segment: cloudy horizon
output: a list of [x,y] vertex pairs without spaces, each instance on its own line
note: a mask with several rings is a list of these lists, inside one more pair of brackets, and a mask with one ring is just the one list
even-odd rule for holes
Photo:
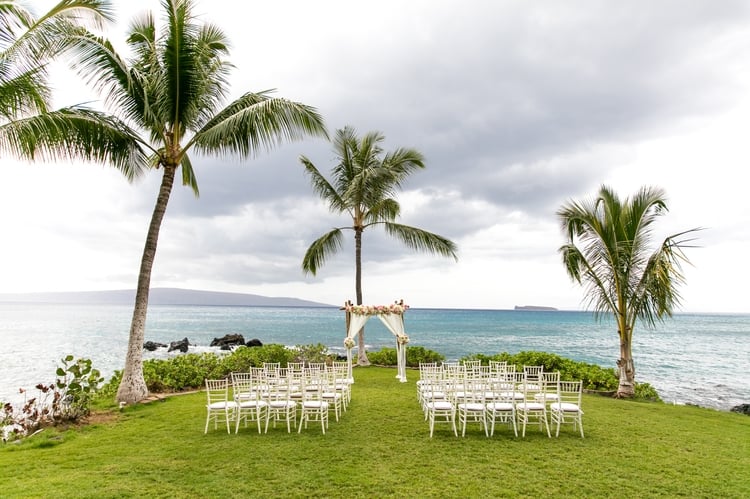
[[[683,312],[750,312],[740,287],[749,275],[740,258],[750,250],[750,235],[742,172],[750,157],[745,133],[749,126],[750,4],[740,1],[593,2],[449,1],[378,2],[376,7],[340,0],[318,3],[295,0],[256,4],[241,16],[229,0],[197,1],[195,12],[224,29],[231,41],[232,95],[275,88],[277,95],[317,107],[331,132],[348,125],[360,132],[379,131],[386,137],[385,150],[413,146],[425,155],[427,168],[412,175],[398,199],[403,211],[398,221],[444,235],[458,244],[459,261],[413,252],[377,229],[363,233],[363,290],[366,303],[387,303],[402,298],[413,307],[507,309],[522,304],[581,309],[585,291],[568,279],[557,250],[564,241],[554,212],[566,201],[592,197],[603,183],[627,197],[644,185],[664,188],[670,211],[658,221],[655,238],[701,226],[696,248],[688,250],[687,283],[681,290]],[[284,145],[249,160],[192,156],[201,195],[197,200],[188,188],[175,186],[162,228],[152,276],[152,287],[171,287],[289,297],[334,304],[354,299],[354,238],[348,233],[344,249],[314,276],[303,275],[300,262],[310,242],[333,227],[351,223],[330,211],[314,194],[297,157],[305,155],[326,174],[336,161],[330,143],[319,138]],[[162,172],[153,171],[130,185],[112,168],[88,164],[24,164],[4,159],[0,198],[5,238],[0,253],[1,293],[134,289],[149,220]],[[119,22],[108,34],[122,48],[127,22],[146,8],[160,15],[160,1],[116,2]],[[92,100],[78,79],[61,70],[53,81],[57,106]]]

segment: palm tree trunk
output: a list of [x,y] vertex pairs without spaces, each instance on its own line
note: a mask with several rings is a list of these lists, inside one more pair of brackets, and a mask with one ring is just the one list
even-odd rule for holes
[[122,378],[116,397],[116,401],[131,404],[144,399],[148,396],[148,391],[143,374],[142,356],[152,268],[155,257],[160,227],[165,214],[174,181],[176,169],[174,166],[164,166],[164,171],[158,196],[151,220],[142,257],[135,299],[135,305],[130,330],[126,360]]
[[[362,237],[362,233],[363,231],[361,227],[355,227],[355,281],[357,305],[363,305],[362,288],[362,263],[361,259]],[[367,357],[365,348],[364,325],[358,332],[358,352],[357,365],[364,366],[369,366],[370,364],[369,360]]]
[[619,370],[619,384],[617,392],[615,396],[618,398],[631,398],[635,396],[635,370],[632,355],[632,337],[631,333],[632,329],[626,326],[626,332],[620,332],[620,357],[617,362]]

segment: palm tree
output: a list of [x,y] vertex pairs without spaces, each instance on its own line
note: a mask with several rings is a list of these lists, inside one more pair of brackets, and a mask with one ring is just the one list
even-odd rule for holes
[[[386,233],[399,239],[410,248],[452,257],[457,260],[456,245],[451,241],[439,235],[415,227],[394,223],[400,212],[400,205],[393,197],[404,181],[412,172],[425,167],[423,155],[414,149],[402,148],[384,154],[381,146],[384,136],[377,132],[369,132],[359,140],[353,127],[337,130],[333,143],[339,162],[332,169],[332,182],[328,181],[307,157],[301,155],[300,160],[310,178],[314,191],[327,202],[331,211],[337,213],[347,213],[351,218],[353,225],[335,228],[323,235],[311,244],[303,258],[302,267],[304,272],[315,275],[327,258],[343,247],[343,229],[354,231],[355,251],[355,287],[357,304],[362,305],[362,234],[366,228],[382,224]],[[365,350],[364,329],[358,332],[358,365],[369,365]]]
[[119,121],[105,114],[80,106],[71,106],[52,111],[48,109],[51,93],[48,81],[47,64],[76,45],[78,30],[85,26],[101,27],[104,22],[112,19],[111,3],[107,0],[61,0],[42,16],[37,17],[15,0],[0,1],[0,151],[19,157],[32,160],[82,159],[111,163],[131,179],[139,174],[139,152]]
[[[259,149],[270,149],[284,140],[296,140],[308,135],[326,136],[322,118],[315,109],[302,104],[270,96],[272,92],[246,93],[222,108],[229,87],[227,78],[231,65],[227,62],[228,46],[224,33],[212,23],[199,23],[192,13],[193,2],[189,0],[161,0],[166,25],[160,34],[150,12],[131,22],[127,41],[133,55],[125,60],[117,54],[109,41],[86,32],[80,34],[77,68],[106,98],[105,102],[131,126],[131,134],[148,154],[149,167],[162,170],[161,183],[148,230],[139,273],[125,365],[116,400],[122,403],[134,403],[149,395],[143,376],[142,353],[151,277],[159,233],[177,172],[181,168],[182,183],[192,188],[197,197],[198,187],[192,161],[188,153],[193,150],[206,155],[235,155],[246,158],[257,153]],[[145,135],[142,139],[138,131],[143,131]]]
[[623,201],[608,187],[602,185],[595,199],[581,203],[570,201],[560,208],[557,214],[567,241],[559,250],[568,274],[575,281],[586,286],[586,296],[596,315],[612,313],[617,323],[620,345],[618,397],[633,397],[635,393],[635,370],[632,355],[632,337],[636,320],[640,320],[650,327],[666,316],[671,316],[680,299],[677,287],[685,282],[680,264],[689,263],[683,251],[691,240],[683,236],[701,229],[693,229],[667,236],[653,252],[651,245],[652,226],[658,217],[667,212],[664,190],[657,188],[641,188],[634,196]]

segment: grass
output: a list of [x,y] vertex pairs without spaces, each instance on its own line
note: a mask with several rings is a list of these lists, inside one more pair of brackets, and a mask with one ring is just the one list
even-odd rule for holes
[[356,368],[352,403],[340,422],[332,420],[325,436],[315,427],[288,435],[281,425],[260,436],[252,426],[230,435],[219,428],[204,435],[205,393],[169,397],[164,401],[133,407],[89,425],[60,432],[50,429],[19,443],[0,446],[0,496],[5,497],[431,497],[517,497],[540,496],[581,497],[750,497],[750,417],[695,407],[622,401],[596,396],[584,396],[585,440],[569,427],[562,428],[560,437],[549,439],[535,427],[528,429],[526,439],[514,438],[508,427],[500,426],[490,440],[476,427],[468,427],[466,438],[454,437],[447,425],[438,425],[432,440],[416,399],[416,371],[409,372],[409,383],[397,383],[394,368]]

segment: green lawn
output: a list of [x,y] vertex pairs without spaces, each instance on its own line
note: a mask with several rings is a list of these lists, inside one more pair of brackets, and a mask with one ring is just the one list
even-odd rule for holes
[[432,440],[416,399],[416,371],[408,372],[410,383],[397,383],[394,368],[356,368],[352,403],[340,422],[332,420],[326,436],[313,426],[299,434],[289,434],[280,426],[260,436],[251,426],[236,435],[212,429],[204,436],[205,393],[169,397],[163,401],[127,409],[114,420],[60,433],[49,429],[23,442],[0,447],[0,497],[498,497],[529,496],[586,497],[750,497],[750,417],[700,408],[616,400],[584,395],[585,440],[567,426],[558,438],[549,439],[535,428],[528,429],[526,438],[514,438],[510,429],[500,426],[490,440],[476,427],[470,427],[465,438],[455,437],[446,425],[438,425]]

